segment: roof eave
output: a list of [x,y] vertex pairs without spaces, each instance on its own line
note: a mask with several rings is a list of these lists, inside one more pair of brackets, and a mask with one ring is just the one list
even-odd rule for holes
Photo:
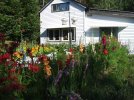
[[93,14],[99,15],[108,16],[121,17],[134,18],[134,12],[126,11],[112,10],[98,9],[93,9],[91,8],[86,12],[87,16],[91,16]]

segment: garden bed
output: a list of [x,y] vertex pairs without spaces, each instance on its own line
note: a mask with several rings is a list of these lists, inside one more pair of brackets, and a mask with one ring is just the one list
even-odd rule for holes
[[134,96],[133,97],[134,91],[134,71],[133,67],[134,65],[133,61],[134,57],[133,55],[129,55],[127,48],[119,43],[113,38],[107,39],[107,36],[103,36],[102,41],[96,44],[90,44],[85,47],[82,43],[78,46],[72,46],[72,48],[68,48],[68,46],[64,44],[56,45],[29,45],[25,42],[23,43],[13,42],[8,46],[4,43],[2,39],[0,41],[2,41],[0,45],[1,49],[0,50],[0,99],[19,99],[26,100],[24,99],[43,100],[45,98],[48,100],[114,100],[133,100]]

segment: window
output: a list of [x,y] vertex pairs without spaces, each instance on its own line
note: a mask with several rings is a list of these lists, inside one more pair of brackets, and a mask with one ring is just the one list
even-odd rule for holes
[[54,29],[52,30],[48,30],[48,40],[53,41],[53,40],[57,41],[60,40],[60,30],[58,29]]
[[[69,41],[69,28],[65,28],[67,29],[62,29],[62,41]],[[71,31],[70,29],[72,36],[72,41],[75,41],[75,28],[71,28]]]
[[56,12],[65,11],[69,11],[69,3],[67,2],[68,3],[64,3],[54,4],[52,6],[52,12]]
[[117,38],[118,36],[118,27],[101,27],[100,30],[101,35],[105,34],[106,35],[111,36],[112,35]]
[[[69,28],[63,28],[59,29],[49,29],[48,32],[48,41],[69,41]],[[75,28],[71,28],[72,37],[72,41],[75,41],[75,36],[76,32],[75,34]]]
[[69,34],[68,29],[63,29],[62,32],[62,40],[66,40],[64,41],[69,40]]

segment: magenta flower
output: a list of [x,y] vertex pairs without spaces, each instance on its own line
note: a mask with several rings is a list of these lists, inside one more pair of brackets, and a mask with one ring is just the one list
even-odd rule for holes
[[102,38],[102,43],[105,47],[106,43],[106,38],[105,34]]

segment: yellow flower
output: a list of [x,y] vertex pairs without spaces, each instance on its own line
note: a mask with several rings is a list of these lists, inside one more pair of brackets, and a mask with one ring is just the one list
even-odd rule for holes
[[33,47],[31,51],[33,54],[35,52],[35,48]]
[[80,47],[80,49],[79,49],[82,54],[84,50],[84,46],[81,42]]

